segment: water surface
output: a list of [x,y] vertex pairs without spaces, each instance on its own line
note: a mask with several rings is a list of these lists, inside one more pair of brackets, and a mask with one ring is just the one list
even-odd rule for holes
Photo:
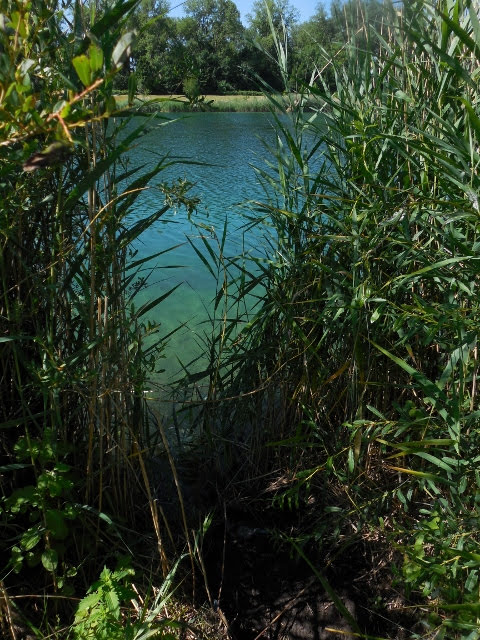
[[[172,209],[140,238],[134,247],[138,250],[135,260],[177,246],[174,250],[150,262],[144,274],[153,268],[148,287],[138,295],[137,305],[160,296],[176,285],[181,284],[171,296],[148,314],[149,320],[161,323],[161,335],[167,335],[179,326],[183,326],[171,339],[159,368],[164,368],[166,372],[156,377],[160,382],[167,383],[190,362],[202,352],[204,333],[210,331],[209,316],[212,312],[211,302],[216,292],[216,282],[187,239],[192,241],[205,258],[209,260],[208,252],[198,236],[203,233],[213,248],[217,237],[222,237],[225,220],[228,226],[224,252],[228,256],[237,255],[243,249],[259,252],[261,243],[261,232],[250,229],[244,214],[256,215],[244,204],[248,201],[266,201],[265,193],[251,165],[262,166],[267,153],[264,141],[271,145],[276,138],[270,115],[265,113],[197,113],[167,123],[153,124],[149,132],[128,155],[130,166],[145,165],[144,172],[164,158],[169,162],[175,161],[153,180],[151,188],[140,196],[127,222],[132,223],[158,210],[164,202],[164,196],[157,184],[185,178],[194,184],[189,194],[201,200],[190,221],[184,208]],[[191,222],[203,225],[200,229]],[[196,370],[202,367],[197,363]]]

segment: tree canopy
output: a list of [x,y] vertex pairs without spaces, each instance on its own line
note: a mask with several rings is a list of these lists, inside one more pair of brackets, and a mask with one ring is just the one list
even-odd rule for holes
[[[381,23],[384,11],[381,0],[332,0],[328,9],[320,2],[310,20],[301,23],[298,11],[290,0],[256,0],[247,19],[247,25],[242,24],[239,11],[233,0],[186,0],[184,17],[175,18],[168,16],[169,6],[167,0],[143,0],[132,17],[132,26],[138,34],[133,50],[131,64],[137,75],[139,90],[145,93],[169,94],[183,92],[184,82],[193,77],[203,93],[220,93],[232,91],[257,89],[259,78],[278,89],[283,89],[283,81],[277,65],[272,26],[284,40],[288,53],[287,66],[292,86],[298,87],[309,82],[315,72],[322,72],[327,83],[334,82],[328,62],[333,58],[341,62],[342,51],[349,40],[361,41],[362,33],[358,26],[364,23],[365,18],[377,25]],[[125,89],[126,78],[126,74],[117,78],[117,89]]]

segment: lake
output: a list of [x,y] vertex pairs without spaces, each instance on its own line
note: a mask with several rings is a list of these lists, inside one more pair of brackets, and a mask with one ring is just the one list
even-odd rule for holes
[[[128,155],[131,166],[146,165],[145,170],[154,165],[164,156],[202,164],[187,164],[183,162],[168,167],[155,178],[150,189],[141,195],[127,221],[131,223],[150,214],[161,206],[165,196],[155,185],[183,178],[195,184],[189,194],[200,197],[200,203],[191,220],[211,228],[201,230],[213,245],[215,233],[221,237],[226,219],[229,228],[224,253],[230,256],[240,253],[243,246],[258,253],[261,242],[261,231],[245,231],[246,219],[244,214],[253,211],[247,207],[247,201],[266,201],[265,191],[258,181],[252,165],[263,167],[268,154],[263,141],[273,145],[275,136],[270,113],[199,113],[188,115],[174,121],[153,125],[150,131]],[[170,211],[141,237],[134,247],[138,250],[136,260],[178,245],[174,250],[149,262],[142,275],[150,272],[149,287],[137,294],[137,306],[162,295],[179,283],[179,288],[147,316],[151,321],[161,324],[161,335],[166,335],[179,326],[184,326],[171,337],[159,367],[166,370],[154,377],[157,382],[165,384],[178,376],[183,367],[201,354],[203,335],[211,330],[208,320],[217,284],[186,238],[191,239],[208,259],[208,253],[199,239],[200,231],[188,218],[186,211],[182,209]],[[203,363],[197,362],[191,371],[201,369]]]

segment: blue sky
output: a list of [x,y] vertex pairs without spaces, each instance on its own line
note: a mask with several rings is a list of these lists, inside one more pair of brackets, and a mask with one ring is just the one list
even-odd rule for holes
[[[300,21],[302,22],[308,19],[313,14],[318,3],[317,0],[292,0],[291,4],[297,8],[300,13]],[[251,8],[254,0],[233,0],[240,12],[242,21],[246,25],[246,15],[251,12]],[[183,15],[182,7],[179,0],[169,0],[172,8],[169,15],[173,17],[178,17]]]

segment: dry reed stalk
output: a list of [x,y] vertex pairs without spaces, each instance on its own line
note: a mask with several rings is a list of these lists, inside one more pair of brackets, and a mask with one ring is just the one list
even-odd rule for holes
[[162,440],[163,445],[167,454],[179,501],[185,538],[188,547],[191,564],[192,578],[193,599],[195,602],[195,578],[194,551],[192,547],[190,538],[182,492],[174,460],[172,456],[161,418],[155,410],[154,412],[155,418]]
[[17,640],[17,635],[14,623],[13,615],[9,597],[3,581],[0,581],[0,599],[4,602],[0,606],[0,622],[3,621],[3,617],[2,613],[5,613],[6,625],[10,634],[11,640]]
[[144,486],[146,491],[157,541],[157,548],[159,555],[161,568],[163,577],[166,578],[169,572],[170,568],[167,556],[165,550],[161,533],[160,525],[156,500],[151,493],[150,484],[148,475],[141,450],[135,437],[132,434],[135,449],[134,453],[138,458],[141,470]]

